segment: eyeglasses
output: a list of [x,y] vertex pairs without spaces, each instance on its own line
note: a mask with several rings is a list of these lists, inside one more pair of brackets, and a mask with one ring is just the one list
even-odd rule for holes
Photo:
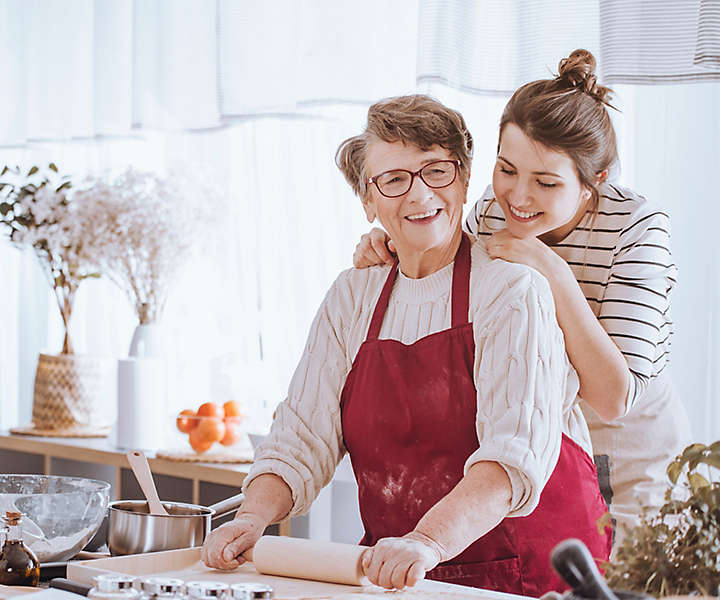
[[440,160],[431,162],[414,172],[402,169],[389,170],[378,175],[368,178],[367,183],[374,183],[381,195],[390,198],[402,196],[411,189],[414,179],[417,175],[428,187],[436,189],[447,187],[455,181],[460,161],[456,160]]

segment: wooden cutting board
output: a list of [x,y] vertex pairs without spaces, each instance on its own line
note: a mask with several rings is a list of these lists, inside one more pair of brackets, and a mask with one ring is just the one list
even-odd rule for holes
[[431,581],[422,581],[412,589],[390,592],[372,585],[362,586],[353,586],[258,574],[252,564],[246,563],[232,573],[208,568],[200,561],[200,548],[189,548],[148,554],[125,556],[85,561],[71,561],[67,567],[67,579],[91,585],[94,576],[104,573],[121,573],[140,577],[151,576],[176,577],[186,582],[196,580],[211,580],[228,584],[256,582],[273,586],[276,600],[377,600],[382,597],[391,600],[472,600],[482,598],[489,600],[517,600],[525,597]]

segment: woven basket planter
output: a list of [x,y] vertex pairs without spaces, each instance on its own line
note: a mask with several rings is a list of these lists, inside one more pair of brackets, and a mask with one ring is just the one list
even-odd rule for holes
[[107,415],[109,395],[114,388],[116,379],[116,363],[111,359],[79,355],[54,355],[40,354],[35,378],[32,423],[31,427],[14,428],[12,432],[33,435],[84,437],[102,437],[107,435],[110,429]]

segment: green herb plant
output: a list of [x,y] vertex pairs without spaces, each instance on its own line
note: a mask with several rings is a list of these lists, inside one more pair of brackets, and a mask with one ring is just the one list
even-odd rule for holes
[[76,292],[82,280],[89,277],[100,277],[92,259],[94,250],[86,240],[86,235],[96,220],[88,208],[72,201],[69,195],[72,185],[69,177],[59,175],[57,166],[50,162],[45,169],[34,165],[26,172],[18,167],[5,166],[0,173],[0,229],[4,229],[12,243],[18,247],[31,247],[37,256],[51,286],[59,308],[65,331],[62,354],[74,354],[69,332],[69,325]]
[[627,532],[627,536],[617,549],[615,560],[606,565],[606,579],[612,587],[651,594],[658,597],[674,595],[697,594],[713,596],[718,594],[720,583],[720,440],[707,446],[698,442],[689,446],[667,467],[669,486],[665,496],[665,504],[658,510],[644,510],[639,524]]

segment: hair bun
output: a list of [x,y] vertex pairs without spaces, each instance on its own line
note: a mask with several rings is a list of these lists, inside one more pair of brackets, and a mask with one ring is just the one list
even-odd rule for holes
[[604,104],[609,104],[610,97],[612,92],[609,88],[598,85],[595,72],[596,66],[596,60],[592,53],[584,49],[576,49],[568,57],[561,60],[558,67],[559,73],[557,79],[566,82],[568,86],[576,88],[588,94]]

